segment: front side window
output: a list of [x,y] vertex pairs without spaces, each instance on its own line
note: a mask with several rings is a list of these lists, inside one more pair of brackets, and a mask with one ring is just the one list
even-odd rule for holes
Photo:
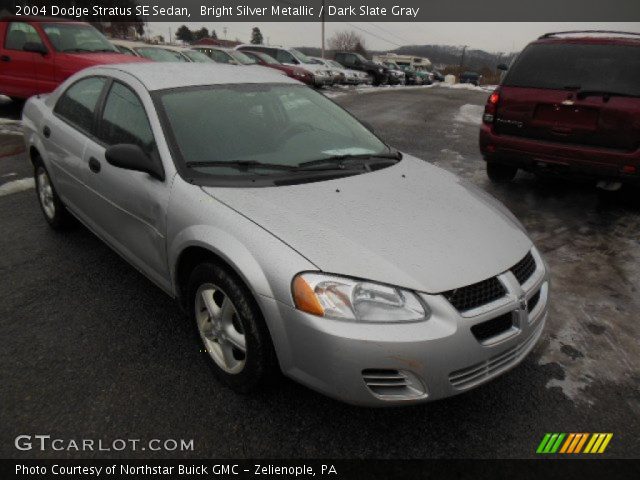
[[38,33],[34,27],[24,22],[12,22],[9,26],[5,41],[5,48],[9,50],[23,50],[25,44],[29,43],[33,43],[42,45],[42,41]]
[[276,56],[276,60],[277,60],[281,63],[291,64],[295,64],[299,63],[294,57],[292,54],[285,50],[277,50]]
[[101,77],[91,77],[79,81],[70,86],[62,95],[57,102],[54,109],[54,113],[83,132],[88,133],[92,131],[95,110],[100,96],[107,79]]
[[56,50],[61,52],[74,53],[113,52],[119,52],[100,32],[90,25],[81,24],[69,22],[65,23],[43,24],[42,28]]
[[118,82],[114,82],[111,87],[104,106],[100,130],[100,138],[109,145],[122,144],[134,144],[139,146],[148,153],[152,151],[154,144],[154,140],[151,128],[144,108],[138,96],[129,88]]
[[156,101],[174,149],[179,152],[178,160],[202,174],[220,176],[253,174],[255,170],[244,172],[221,165],[207,166],[207,162],[235,162],[244,161],[266,163],[295,167],[304,162],[326,159],[341,155],[375,155],[389,152],[388,147],[350,115],[323,95],[301,85],[265,84],[244,84],[240,85],[217,85],[168,90],[156,93]]

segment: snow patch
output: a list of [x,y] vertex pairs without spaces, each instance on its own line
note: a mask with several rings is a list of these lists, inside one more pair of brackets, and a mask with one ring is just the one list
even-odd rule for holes
[[466,104],[461,106],[458,112],[454,117],[454,121],[458,123],[463,123],[473,125],[480,125],[482,121],[482,116],[484,111],[484,107],[480,105]]
[[24,178],[14,181],[8,182],[0,186],[0,197],[16,193],[30,189],[35,188],[35,182],[33,178]]

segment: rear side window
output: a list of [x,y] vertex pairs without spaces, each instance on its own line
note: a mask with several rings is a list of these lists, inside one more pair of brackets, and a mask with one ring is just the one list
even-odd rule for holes
[[63,94],[57,102],[54,111],[57,115],[80,130],[86,133],[91,133],[96,106],[106,81],[104,77],[90,77],[79,81],[70,86]]
[[99,138],[109,145],[122,144],[136,144],[148,153],[153,149],[154,143],[152,131],[144,108],[138,96],[129,88],[118,82],[114,82],[107,97],[103,112]]
[[5,42],[5,48],[11,50],[23,50],[25,43],[33,43],[42,44],[42,41],[38,33],[34,27],[24,22],[11,22],[7,31]]
[[598,90],[630,95],[640,95],[640,47],[624,45],[564,44],[534,44],[527,47],[519,56],[505,77],[503,85],[508,86],[541,88],[548,89],[567,89]]

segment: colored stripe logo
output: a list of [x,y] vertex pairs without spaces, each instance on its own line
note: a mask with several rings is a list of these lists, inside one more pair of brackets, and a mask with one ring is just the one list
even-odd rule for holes
[[581,454],[602,454],[607,447],[613,436],[613,433],[546,433],[538,446],[536,454]]

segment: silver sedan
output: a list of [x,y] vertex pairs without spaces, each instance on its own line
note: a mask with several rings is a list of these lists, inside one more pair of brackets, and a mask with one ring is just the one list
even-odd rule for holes
[[391,148],[348,113],[322,95],[296,81],[262,68],[221,65],[148,63],[92,67],[72,76],[51,94],[33,97],[26,103],[23,116],[27,148],[34,167],[38,197],[46,221],[55,229],[64,229],[75,217],[183,306],[204,356],[220,381],[241,393],[267,384],[279,372],[325,394],[358,405],[410,404],[455,395],[488,381],[520,363],[541,336],[548,311],[549,279],[547,266],[516,218],[492,197],[443,170]]

